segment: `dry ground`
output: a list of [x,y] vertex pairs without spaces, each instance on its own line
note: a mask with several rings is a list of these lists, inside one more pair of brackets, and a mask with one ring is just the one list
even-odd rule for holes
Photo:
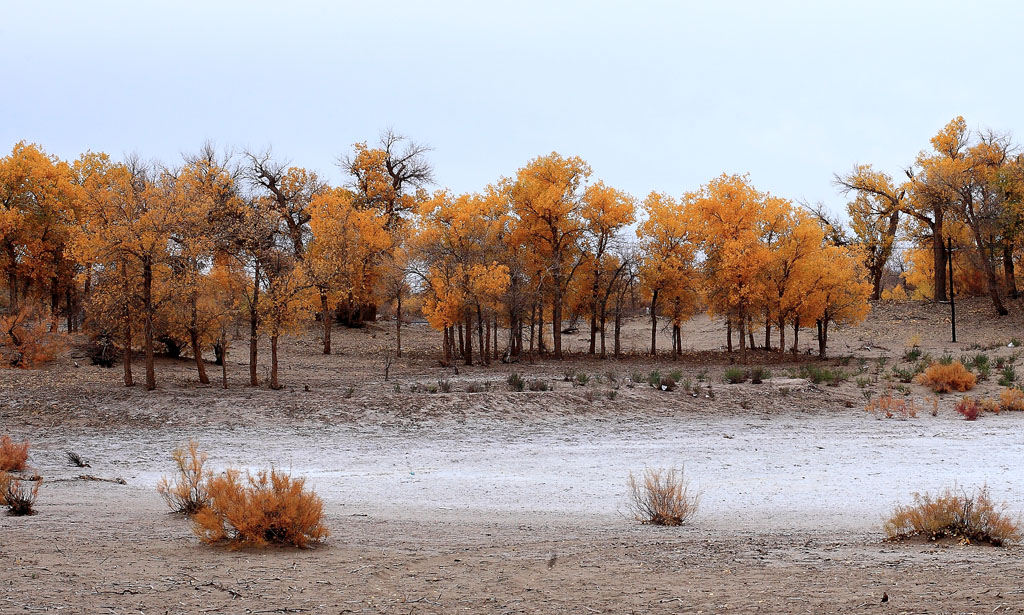
[[[160,360],[157,392],[119,387],[120,369],[102,370],[69,356],[40,371],[0,371],[0,432],[35,442],[30,463],[44,478],[37,516],[0,519],[0,613],[47,612],[90,613],[698,613],[739,612],[1024,613],[1024,566],[1019,548],[882,543],[880,520],[891,507],[918,490],[933,490],[956,482],[968,488],[985,483],[1016,512],[1024,510],[1022,414],[987,416],[970,424],[952,412],[957,395],[941,396],[938,417],[929,415],[931,393],[910,384],[908,396],[926,408],[916,420],[879,420],[863,412],[865,390],[876,394],[895,384],[885,378],[913,338],[931,355],[984,353],[1009,360],[1017,351],[1006,343],[1023,335],[1021,304],[1002,320],[981,300],[958,304],[960,344],[949,343],[945,307],[923,304],[877,305],[865,325],[833,333],[830,365],[848,371],[851,379],[835,387],[792,378],[802,363],[754,352],[750,365],[768,365],[775,379],[765,384],[725,385],[720,376],[728,366],[722,324],[698,317],[684,329],[684,343],[691,351],[683,362],[640,356],[649,333],[644,322],[630,323],[625,342],[637,354],[619,362],[582,358],[442,370],[437,364],[438,335],[415,323],[402,332],[408,350],[384,383],[380,350],[393,340],[390,326],[336,332],[337,355],[322,357],[315,333],[285,343],[281,391],[245,387],[244,341],[234,342],[228,390],[198,385],[189,361]],[[325,501],[332,538],[315,550],[230,551],[199,545],[183,519],[168,514],[152,486],[169,468],[169,451],[191,436],[201,440],[215,467],[277,465],[307,476]],[[624,513],[625,476],[648,465],[683,464],[705,497],[693,525],[674,530],[636,525]],[[653,370],[681,372],[701,393],[662,392],[626,379]],[[504,383],[511,371],[551,384],[552,391],[513,393]],[[76,450],[92,463],[88,469],[70,468],[63,451]],[[592,376],[585,387],[563,381],[566,372]],[[972,394],[998,394],[994,376]],[[450,382],[453,392],[428,392],[441,378]],[[585,332],[570,338],[572,349],[585,348]],[[127,483],[81,480],[83,473]],[[489,389],[467,393],[470,383]]]

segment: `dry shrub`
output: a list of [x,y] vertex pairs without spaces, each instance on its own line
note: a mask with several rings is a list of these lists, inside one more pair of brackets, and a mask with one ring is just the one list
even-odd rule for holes
[[158,484],[157,490],[171,509],[177,513],[194,514],[207,505],[209,499],[207,482],[212,474],[203,468],[208,455],[199,449],[196,440],[190,440],[186,446],[175,449],[171,455],[177,467],[177,475],[172,479],[163,476]]
[[955,408],[956,412],[962,415],[965,420],[971,421],[976,420],[983,410],[982,406],[975,400],[968,396],[964,396],[956,405]]
[[1000,394],[1000,406],[1003,411],[1024,411],[1024,392],[1017,388],[1004,388]]
[[0,437],[0,471],[20,471],[24,469],[26,465],[30,443],[26,441],[19,444],[14,443],[8,434]]
[[206,482],[210,503],[193,516],[194,530],[203,542],[211,544],[226,541],[235,546],[249,545],[263,547],[270,543],[284,544],[302,548],[322,540],[330,534],[323,522],[322,500],[313,492],[305,489],[305,478],[293,478],[287,473],[275,470],[261,471],[254,476],[246,472],[244,480],[239,470],[229,469],[224,474],[210,477]]
[[890,389],[886,394],[871,400],[865,407],[865,411],[879,418],[883,417],[888,418],[900,417],[900,419],[917,418],[918,413],[918,409],[913,400],[909,400],[899,397],[894,397]]
[[700,497],[699,493],[693,493],[682,469],[678,470],[673,468],[668,470],[647,468],[640,480],[631,472],[629,476],[629,509],[636,520],[644,524],[678,526],[684,523],[696,513]]
[[1021,539],[1021,531],[1018,523],[1004,512],[1005,505],[997,507],[991,499],[987,485],[970,495],[962,490],[948,488],[937,496],[914,494],[914,504],[910,506],[898,505],[892,515],[883,525],[889,540],[899,540],[917,537],[933,540],[944,538],[953,538],[965,543],[976,542],[986,542],[996,546]]
[[34,515],[34,506],[41,482],[41,478],[34,481],[31,487],[26,487],[22,480],[12,476],[6,472],[0,471],[0,504],[8,508],[8,514],[14,516]]
[[957,360],[947,364],[939,362],[934,362],[922,373],[916,377],[915,381],[919,384],[930,387],[937,393],[944,393],[952,391],[964,392],[973,388],[976,383],[976,377]]
[[32,368],[53,360],[67,345],[66,336],[58,331],[55,321],[42,317],[36,309],[24,308],[12,314],[0,316],[0,356],[8,366],[23,368]]

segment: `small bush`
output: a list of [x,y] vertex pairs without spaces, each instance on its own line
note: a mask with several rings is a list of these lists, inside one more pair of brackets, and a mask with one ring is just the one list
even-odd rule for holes
[[869,401],[865,407],[865,411],[879,418],[892,418],[897,417],[901,419],[917,418],[918,414],[918,409],[912,400],[907,400],[894,397],[890,390],[887,393]]
[[547,381],[538,379],[534,379],[529,382],[528,387],[530,391],[541,392],[550,390],[550,386]]
[[970,362],[972,366],[976,369],[980,369],[983,367],[988,367],[990,364],[990,359],[988,355],[983,353],[978,353],[972,358]]
[[1002,368],[1000,377],[998,381],[1000,386],[1008,387],[1013,384],[1016,380],[1015,368],[1012,364],[1008,364]]
[[467,393],[477,393],[484,392],[487,388],[486,384],[480,383],[472,382],[467,385],[466,389]]
[[649,386],[656,389],[660,387],[661,378],[661,374],[659,370],[654,370],[648,374],[647,378],[647,382]]
[[891,374],[897,380],[902,383],[908,383],[912,382],[917,373],[911,370],[897,367],[893,367]]
[[912,362],[917,360],[922,356],[922,351],[920,347],[916,345],[906,350],[903,356],[904,360],[908,362]]
[[590,380],[590,376],[585,373],[581,372],[576,374],[575,378],[574,385],[579,386],[586,386]]
[[630,379],[632,383],[641,383],[645,381],[645,377],[640,371],[635,371],[630,374]]
[[629,476],[629,509],[636,520],[644,524],[672,526],[680,526],[696,513],[699,502],[699,494],[691,492],[689,482],[685,477],[683,470],[667,469],[646,469],[640,480],[631,472]]
[[723,382],[727,384],[736,384],[745,382],[748,376],[742,368],[733,367],[727,369],[724,373],[723,378]]
[[34,368],[51,361],[68,346],[66,334],[60,333],[55,321],[49,320],[34,308],[24,308],[12,314],[0,315],[0,357],[8,366],[20,368]]
[[203,542],[210,544],[226,541],[233,546],[250,545],[260,547],[273,543],[303,548],[322,540],[330,534],[323,522],[322,500],[313,492],[305,488],[305,480],[273,469],[258,472],[255,476],[247,473],[244,480],[239,470],[229,469],[224,474],[208,478],[209,503],[193,516],[194,530]]
[[8,509],[8,514],[12,516],[24,516],[34,514],[34,505],[37,498],[39,487],[42,481],[40,477],[34,480],[31,487],[25,486],[22,480],[14,477],[5,471],[0,471],[0,503]]
[[1019,524],[993,503],[987,487],[982,487],[970,496],[961,490],[947,489],[935,497],[915,493],[913,506],[897,506],[892,515],[885,523],[883,528],[890,541],[918,537],[931,541],[945,538],[953,538],[965,543],[976,542],[986,542],[996,546],[1020,540],[1021,534]]
[[617,398],[618,392],[618,391],[613,389],[606,392],[606,396],[609,401],[613,401]]
[[199,450],[199,444],[194,440],[190,440],[187,445],[173,450],[172,457],[176,466],[176,475],[172,478],[162,477],[157,486],[157,491],[174,512],[190,515],[195,514],[209,503],[209,496],[207,483],[212,474],[203,468],[208,457],[206,453]]
[[870,379],[865,377],[857,377],[856,382],[857,386],[862,389],[866,388],[870,383]]
[[440,378],[438,381],[438,387],[441,392],[446,393],[450,393],[452,389],[451,381],[446,378]]
[[0,436],[0,471],[20,471],[24,469],[26,465],[30,443],[27,441],[17,444],[13,442],[9,435]]
[[670,378],[677,382],[683,378],[683,374],[682,370],[676,369],[669,373]]
[[965,420],[971,421],[976,420],[982,411],[982,406],[977,402],[968,396],[964,396],[956,405],[955,408],[956,412],[962,415]]
[[954,361],[948,364],[934,362],[915,379],[917,383],[931,388],[938,393],[944,393],[952,391],[964,392],[974,388],[977,378],[958,361]]
[[771,378],[772,375],[770,371],[763,367],[760,366],[750,369],[750,379],[752,384],[762,384],[764,380]]
[[1017,388],[1004,388],[1000,394],[1000,406],[1003,411],[1024,411],[1024,392]]
[[660,381],[659,386],[659,390],[668,392],[675,390],[676,386],[676,380],[669,376],[663,376]]
[[79,468],[83,468],[90,467],[90,464],[85,461],[79,454],[73,451],[66,451],[65,454],[69,462],[74,466]]
[[524,391],[525,385],[525,381],[519,374],[514,372],[508,376],[506,381],[508,385],[513,391],[520,392]]
[[815,384],[820,384],[827,381],[832,381],[834,375],[832,371],[827,368],[815,365],[808,365],[800,368],[799,372],[799,376],[808,380]]

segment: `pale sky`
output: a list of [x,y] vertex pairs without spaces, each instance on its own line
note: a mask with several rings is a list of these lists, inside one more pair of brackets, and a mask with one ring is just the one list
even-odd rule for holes
[[69,159],[88,149],[174,161],[208,139],[237,149],[273,147],[278,156],[342,182],[334,161],[357,141],[373,141],[386,126],[429,145],[438,183],[459,192],[479,190],[538,155],[554,151],[587,159],[598,179],[642,197],[653,189],[679,195],[722,173],[749,173],[755,186],[789,198],[824,202],[838,210],[845,201],[831,185],[831,175],[866,161],[897,176],[948,120],[963,114],[969,125],[1019,133],[1024,126],[1020,34],[1024,24],[1024,3],[1010,2],[449,2],[61,2],[0,0],[0,145],[6,154],[17,140],[36,142],[53,154]]

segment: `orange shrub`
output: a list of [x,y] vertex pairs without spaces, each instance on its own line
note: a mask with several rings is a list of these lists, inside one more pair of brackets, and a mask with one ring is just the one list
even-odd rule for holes
[[16,445],[8,435],[4,435],[0,437],[0,471],[19,471],[24,469],[28,458],[29,442],[26,441]]
[[976,383],[976,377],[957,360],[947,364],[937,362],[932,364],[921,374],[915,379],[917,383],[931,388],[938,393],[944,393],[952,391],[964,392],[973,388]]
[[207,505],[208,498],[206,481],[212,474],[204,469],[204,465],[207,459],[207,453],[198,450],[198,443],[194,440],[189,440],[187,447],[179,447],[172,453],[172,457],[177,467],[177,476],[172,479],[163,476],[157,486],[158,492],[173,511],[186,514],[194,514]]
[[1000,406],[1003,411],[1024,411],[1024,392],[1017,388],[1004,388],[1000,395]]
[[956,412],[962,415],[965,420],[971,421],[976,420],[983,410],[983,406],[969,396],[965,396],[956,404],[955,408]]
[[913,418],[917,418],[918,409],[913,401],[892,396],[892,390],[888,390],[886,394],[870,401],[865,407],[866,411],[878,417],[892,418],[896,416],[902,419]]
[[193,516],[194,530],[202,541],[210,544],[226,541],[235,546],[250,545],[262,547],[270,543],[286,544],[302,548],[320,541],[330,535],[323,523],[322,500],[313,492],[305,489],[305,478],[293,478],[287,473],[275,470],[261,471],[254,476],[247,473],[244,480],[239,470],[229,469],[224,474],[210,477],[205,481],[210,502]]
[[969,495],[961,490],[947,489],[937,496],[914,494],[914,506],[897,506],[892,515],[884,524],[883,528],[890,540],[898,540],[915,537],[922,537],[928,540],[935,540],[948,537],[966,542],[987,542],[996,546],[1012,541],[1020,541],[1022,531],[1017,521],[1011,518],[995,505],[990,496],[987,487],[983,487],[973,494]]

